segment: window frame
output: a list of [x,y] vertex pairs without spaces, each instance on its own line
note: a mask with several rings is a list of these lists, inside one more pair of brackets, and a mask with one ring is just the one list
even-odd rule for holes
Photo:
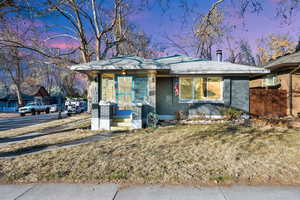
[[[223,94],[224,88],[224,77],[218,76],[181,76],[177,79],[179,79],[179,99],[179,103],[224,103],[224,92]],[[220,99],[195,99],[195,78],[220,78],[220,90],[221,96],[220,94]],[[181,98],[181,86],[180,81],[181,83],[181,78],[191,78],[192,80],[192,99],[185,99]]]
[[[134,76],[133,79],[133,87],[132,91],[133,95],[132,93],[133,97],[133,103],[139,103],[146,104],[147,100],[147,99],[149,96],[149,81],[148,77],[144,76]],[[136,99],[136,80],[138,79],[143,79],[146,83],[145,93],[144,100],[142,101]]]
[[[269,87],[276,86],[280,83],[278,77],[278,75],[276,74],[270,74],[266,76],[265,76],[263,80],[263,87]],[[269,81],[272,77],[272,83],[270,84],[268,84],[268,79]]]

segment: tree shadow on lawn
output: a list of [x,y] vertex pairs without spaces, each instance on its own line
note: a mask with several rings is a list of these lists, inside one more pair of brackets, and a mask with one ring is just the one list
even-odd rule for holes
[[205,139],[213,137],[217,137],[217,139],[220,139],[225,136],[232,135],[241,134],[242,127],[238,126],[228,126],[224,128],[224,127],[219,126],[206,130],[208,129],[203,130],[199,129],[200,130],[193,130],[195,133],[187,137],[188,138],[192,138]]
[[272,129],[268,130],[261,130],[257,128],[240,125],[226,125],[222,126],[217,126],[206,129],[201,130],[201,126],[197,129],[190,130],[194,133],[184,138],[190,140],[208,140],[213,138],[215,141],[219,141],[223,144],[227,143],[238,144],[242,147],[246,149],[250,149],[251,145],[256,144],[261,147],[266,143],[270,142],[276,138],[279,141],[283,142],[288,141],[283,138],[283,136],[287,131],[281,131]]
[[[27,134],[31,134],[31,135],[10,137],[2,138],[0,138],[0,144],[3,143],[18,142],[26,140],[33,139],[35,138],[49,135],[62,133],[72,131],[74,131],[78,128],[61,129],[57,129],[56,127],[55,131],[49,131],[46,133],[38,133],[40,132],[34,133],[36,132],[29,133]],[[83,127],[82,129],[86,129],[89,128],[88,125],[87,127]]]
[[102,139],[115,136],[121,134],[126,134],[129,132],[123,131],[115,131],[117,132],[113,132],[101,133],[84,138],[72,140],[72,141],[59,142],[55,144],[46,144],[34,145],[27,147],[21,148],[13,151],[1,152],[0,153],[0,158],[4,158],[20,156],[22,155],[29,154],[42,151],[45,150],[52,150],[57,149],[63,147],[85,144],[96,141],[100,139]]
[[1,157],[4,158],[13,157],[36,152],[41,151],[49,147],[49,145],[36,145],[34,146],[27,147],[20,149],[19,149],[15,151],[4,152],[0,152],[0,159]]

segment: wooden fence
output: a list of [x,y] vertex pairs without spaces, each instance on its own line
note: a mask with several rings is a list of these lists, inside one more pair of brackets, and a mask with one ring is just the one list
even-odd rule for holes
[[282,117],[287,115],[287,91],[285,90],[273,89],[269,89],[251,88],[250,91],[250,114],[255,117]]

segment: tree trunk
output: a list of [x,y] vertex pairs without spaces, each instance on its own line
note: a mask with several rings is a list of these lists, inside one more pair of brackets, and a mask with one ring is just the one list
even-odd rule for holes
[[[24,102],[21,91],[21,83],[22,77],[21,62],[19,58],[19,57],[17,57],[16,62],[16,77],[15,81],[17,97],[18,97],[18,103],[19,107],[20,107],[24,106]],[[15,54],[18,56],[18,52],[19,51],[15,50]]]
[[24,106],[24,101],[22,96],[20,84],[17,83],[16,86],[16,90],[18,101],[18,106],[20,107]]

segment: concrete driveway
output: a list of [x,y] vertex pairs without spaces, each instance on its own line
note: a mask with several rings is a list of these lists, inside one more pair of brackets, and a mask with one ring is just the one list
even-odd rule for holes
[[268,187],[264,186],[254,187],[245,186],[223,187],[204,187],[170,186],[136,186],[120,189],[119,190],[118,185],[112,184],[95,185],[89,184],[40,184],[36,185],[0,185],[0,200],[41,200],[39,199],[47,200],[118,200],[255,200],[300,200],[300,187]]
[[[25,127],[31,125],[37,124],[50,121],[53,120],[58,119],[58,113],[51,113],[49,114],[33,115],[30,115],[22,117],[18,117],[4,118],[0,119],[0,131],[2,131],[17,128]],[[62,113],[62,117],[64,118],[68,116],[64,113]]]

